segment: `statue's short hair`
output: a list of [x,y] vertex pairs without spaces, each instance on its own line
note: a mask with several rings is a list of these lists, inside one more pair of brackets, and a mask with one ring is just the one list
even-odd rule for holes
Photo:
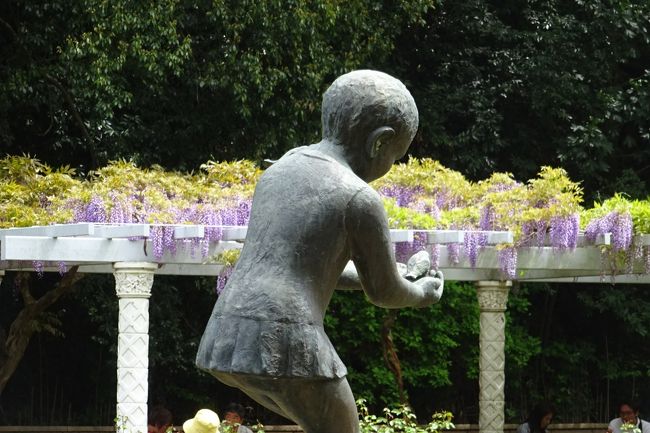
[[338,77],[326,91],[323,96],[322,109],[322,132],[324,138],[346,143],[361,133],[369,133],[380,126],[390,126],[399,134],[408,134],[411,140],[417,131],[418,123],[418,111],[414,100],[407,88],[397,79],[382,72],[370,70],[357,70]]

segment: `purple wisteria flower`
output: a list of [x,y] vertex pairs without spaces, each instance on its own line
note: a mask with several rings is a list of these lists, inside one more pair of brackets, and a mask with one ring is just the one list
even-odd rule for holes
[[479,248],[478,242],[479,234],[478,232],[465,232],[464,237],[464,252],[467,256],[469,260],[471,268],[475,268],[476,266],[478,256]]
[[227,206],[220,211],[220,213],[223,225],[230,226],[238,226],[238,218],[237,209],[231,206]]
[[493,230],[495,225],[495,213],[493,208],[491,205],[487,205],[480,208],[480,213],[479,228],[482,230]]
[[105,205],[100,196],[94,195],[86,207],[85,217],[83,222],[90,222],[103,223],[107,222],[107,218],[105,209]]
[[458,265],[460,261],[460,244],[457,243],[447,244],[447,248],[448,256],[449,260],[452,265]]
[[612,242],[614,251],[623,250],[627,250],[630,246],[632,242],[633,232],[633,224],[631,216],[629,213],[619,213],[616,223],[612,228]]
[[434,270],[438,270],[439,266],[440,252],[440,245],[438,244],[432,244],[430,248],[430,250],[431,268]]
[[395,243],[395,253],[396,261],[399,262],[406,263],[410,257],[418,252],[426,249],[427,243],[427,236],[426,232],[414,232],[413,242],[399,242]]
[[176,242],[174,236],[174,226],[163,226],[163,242],[164,250],[172,255],[176,255]]
[[585,230],[585,236],[589,241],[594,242],[597,236],[607,233],[611,233],[612,241],[612,251],[627,250],[630,246],[632,242],[633,229],[631,216],[628,212],[622,213],[616,211],[612,211],[602,217],[593,219],[587,226]]
[[120,199],[113,194],[111,194],[111,198],[113,205],[109,215],[108,222],[113,224],[130,223],[133,221],[133,209],[131,204]]
[[544,220],[538,220],[536,223],[536,234],[537,246],[539,247],[543,247],[546,241],[546,236],[548,228],[548,223]]
[[439,207],[435,204],[434,204],[430,207],[425,207],[425,213],[427,213],[437,222],[439,221],[440,217],[440,211]]
[[200,222],[200,213],[197,204],[192,204],[194,205],[177,210],[176,217],[178,222],[183,223],[196,223]]
[[36,261],[32,261],[32,265],[39,278],[44,276],[44,262],[42,261],[38,261],[34,260]]
[[632,247],[627,250],[625,255],[625,259],[626,273],[630,274],[634,272],[634,263],[643,259],[643,247],[637,244],[633,244]]
[[412,247],[411,243],[407,242],[396,242],[394,245],[395,258],[397,262],[405,263],[411,255]]
[[422,194],[424,190],[421,186],[415,187],[410,187],[399,185],[392,185],[390,186],[384,186],[379,189],[379,193],[384,196],[395,200],[397,205],[401,207],[410,207],[415,202],[416,196]]
[[153,253],[154,258],[158,260],[162,258],[164,254],[163,235],[163,227],[157,225],[151,227],[149,237],[152,243]]
[[514,247],[507,247],[498,251],[498,260],[501,271],[506,278],[510,280],[514,279],[516,277],[517,263],[517,249]]
[[446,190],[443,189],[436,192],[435,197],[436,206],[440,209],[447,210],[452,209],[458,207],[459,201],[458,197],[451,194]]
[[532,244],[532,239],[535,235],[535,223],[531,221],[527,221],[522,224],[522,235],[520,241],[520,246],[528,246]]
[[575,214],[565,217],[552,217],[550,223],[549,234],[551,245],[556,248],[563,249],[574,249],[577,245],[577,240],[579,229],[579,215]]
[[201,244],[202,248],[202,255],[204,258],[208,255],[210,244],[221,240],[223,236],[223,232],[221,227],[224,222],[224,212],[211,207],[206,206],[203,209],[200,216],[200,223],[206,226],[203,240]]
[[236,225],[241,226],[247,226],[250,219],[250,213],[252,204],[252,200],[247,199],[243,199],[238,202],[236,209],[237,218],[236,221]]
[[223,291],[229,278],[232,274],[234,267],[231,265],[226,265],[220,274],[218,275],[216,283],[216,289],[217,295],[220,295]]
[[150,239],[152,243],[153,256],[156,260],[160,261],[166,252],[169,252],[174,255],[176,251],[176,243],[174,237],[174,226],[153,225],[150,230]]

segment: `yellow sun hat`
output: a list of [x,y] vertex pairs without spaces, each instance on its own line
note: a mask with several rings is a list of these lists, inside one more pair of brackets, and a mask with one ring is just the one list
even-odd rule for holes
[[220,425],[220,421],[218,415],[210,409],[201,409],[196,414],[194,418],[188,420],[183,423],[183,429],[184,433],[217,433]]

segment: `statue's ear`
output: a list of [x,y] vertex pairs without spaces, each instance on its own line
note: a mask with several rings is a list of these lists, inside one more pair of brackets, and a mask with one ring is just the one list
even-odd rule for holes
[[395,135],[395,131],[392,127],[384,126],[376,129],[370,133],[367,139],[366,146],[366,150],[371,159],[372,158],[376,157],[381,147],[384,143]]

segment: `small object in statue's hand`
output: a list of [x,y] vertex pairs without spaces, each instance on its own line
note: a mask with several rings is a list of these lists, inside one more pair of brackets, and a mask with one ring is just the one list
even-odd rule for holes
[[429,254],[425,251],[420,251],[412,256],[407,263],[407,273],[403,276],[410,281],[414,281],[423,276],[427,275],[431,267],[431,262]]

